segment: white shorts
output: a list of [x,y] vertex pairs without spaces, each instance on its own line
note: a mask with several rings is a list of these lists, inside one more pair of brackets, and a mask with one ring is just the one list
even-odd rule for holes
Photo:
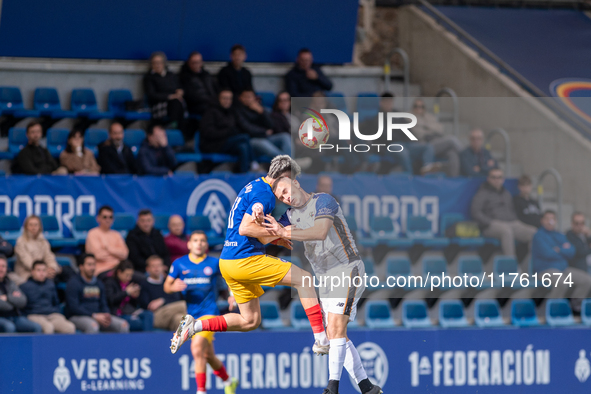
[[[359,300],[365,289],[365,284],[363,278],[365,274],[365,270],[364,263],[360,260],[345,266],[338,266],[326,272],[328,273],[317,275],[327,277],[327,283],[323,286],[319,286],[319,296],[325,324],[328,322],[328,313],[345,315],[349,316],[349,322],[354,321],[357,311],[357,305]],[[331,280],[332,276],[339,277],[339,283],[335,280]]]

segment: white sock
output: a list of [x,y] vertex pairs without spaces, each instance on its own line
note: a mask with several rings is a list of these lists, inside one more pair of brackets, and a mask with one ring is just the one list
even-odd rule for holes
[[344,362],[344,366],[350,375],[354,378],[357,384],[368,377],[362,363],[359,355],[352,341],[348,341],[346,344],[346,354]]
[[200,320],[196,320],[194,323],[194,331],[195,333],[203,331],[202,330],[202,321]]
[[341,376],[343,365],[345,360],[346,352],[346,338],[330,339],[329,361],[329,380],[335,380],[339,381]]
[[197,394],[208,394],[204,391],[197,391]]
[[325,346],[329,344],[329,340],[328,339],[325,331],[323,330],[322,332],[318,333],[314,333],[314,338],[319,341],[320,345]]

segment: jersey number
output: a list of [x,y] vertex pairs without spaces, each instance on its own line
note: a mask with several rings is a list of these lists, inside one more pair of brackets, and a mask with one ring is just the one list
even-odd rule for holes
[[228,227],[229,229],[233,228],[234,224],[234,214],[236,209],[242,198],[241,197],[237,197],[232,207],[228,220]]

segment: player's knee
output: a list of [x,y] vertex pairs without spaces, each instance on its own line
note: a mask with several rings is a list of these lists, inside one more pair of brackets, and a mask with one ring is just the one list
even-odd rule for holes
[[243,326],[243,327],[245,331],[250,331],[254,330],[260,326],[261,322],[261,316],[259,315],[255,315],[257,316],[254,316],[249,319],[248,318]]

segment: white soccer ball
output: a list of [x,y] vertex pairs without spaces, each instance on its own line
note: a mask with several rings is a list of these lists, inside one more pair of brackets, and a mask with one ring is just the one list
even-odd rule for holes
[[319,123],[316,119],[312,118],[307,118],[301,125],[299,129],[299,138],[303,145],[311,149],[318,149],[321,144],[327,144],[329,137],[329,131],[327,127],[323,124]]

